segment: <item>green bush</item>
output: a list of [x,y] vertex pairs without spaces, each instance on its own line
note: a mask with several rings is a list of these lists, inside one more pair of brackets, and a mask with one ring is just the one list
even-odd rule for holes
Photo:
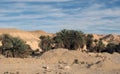
[[120,53],[120,42],[119,44],[115,46],[115,51],[119,53]]
[[42,50],[44,52],[49,50],[52,49],[53,40],[52,39],[50,36],[40,36],[41,42],[40,41],[39,46]]
[[[7,34],[3,34],[0,38],[2,42],[2,47],[1,45],[2,53],[2,54],[8,57],[26,57],[27,56],[26,52],[27,54],[29,52],[28,56],[29,54],[30,56],[31,50],[27,44],[25,43],[26,42],[21,39],[17,37],[13,37]],[[8,52],[9,52],[9,53],[8,54]],[[8,55],[9,55],[10,56],[8,56]],[[26,54],[26,55],[25,55],[25,54]],[[24,56],[23,56],[23,55],[24,55]]]
[[83,47],[84,43],[85,45],[84,33],[80,31],[71,30],[67,30],[65,29],[61,31],[55,34],[57,35],[54,37],[55,44],[57,45],[56,48],[60,48],[61,47],[62,48],[66,48],[72,50],[78,49]]
[[88,48],[88,51],[93,52],[100,52],[104,51],[106,47],[105,46],[103,42],[101,41],[103,40],[94,40],[95,44],[94,48],[92,45],[91,48]]
[[116,52],[120,53],[120,42],[119,44],[109,43],[105,49],[106,50],[101,51],[103,52],[107,52],[112,54],[112,53]]
[[93,49],[92,45],[94,40],[93,39],[93,35],[92,34],[88,34],[86,37],[86,43],[87,49]]

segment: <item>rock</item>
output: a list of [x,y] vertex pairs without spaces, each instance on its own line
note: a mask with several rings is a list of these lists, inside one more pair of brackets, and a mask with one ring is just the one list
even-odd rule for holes
[[47,70],[50,68],[47,66],[45,66],[41,67]]
[[70,66],[66,66],[65,65],[64,70],[69,70],[70,68]]

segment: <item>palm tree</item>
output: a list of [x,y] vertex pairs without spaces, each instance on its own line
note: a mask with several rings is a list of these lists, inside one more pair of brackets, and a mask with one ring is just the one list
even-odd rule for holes
[[17,37],[13,37],[7,34],[3,34],[0,38],[0,39],[2,42],[2,54],[6,55],[10,55],[8,54],[3,54],[7,51],[8,53],[8,51],[13,54],[12,55],[11,57],[19,57],[24,54],[27,49],[28,49],[28,45],[21,39]]
[[57,35],[54,37],[55,39],[54,38],[55,42],[59,43],[57,44],[59,45],[63,48],[66,48],[72,50],[80,48],[82,48],[83,45],[85,41],[84,39],[84,35],[83,32],[79,31],[71,30],[67,30],[65,29],[61,31],[55,34]]
[[97,47],[97,52],[102,52],[105,48],[105,46],[102,41],[103,40],[99,40]]
[[116,47],[117,45],[113,43],[109,43],[104,51],[101,52],[106,52],[111,53],[115,52]]
[[[28,49],[28,45],[25,43],[26,42],[17,37],[12,38],[12,45],[14,46],[11,48],[11,50],[13,54],[13,57],[17,57],[17,56],[20,56],[21,54],[24,54],[25,50]],[[19,54],[20,54],[20,55]]]
[[41,42],[40,41],[39,46],[43,51],[44,52],[45,52],[51,49],[52,49],[53,40],[52,39],[50,36],[40,36]]
[[56,47],[57,48],[64,48],[65,46],[64,45],[65,41],[66,37],[65,39],[67,31],[65,28],[64,30],[63,30],[60,32],[56,33],[56,36],[52,39],[55,41]]
[[120,53],[120,42],[119,44],[115,46],[116,52]]
[[2,43],[1,50],[2,48],[2,53],[3,55],[6,50],[11,50],[9,49],[13,47],[12,44],[12,37],[11,36],[7,34],[4,34],[0,36],[0,39]]
[[93,35],[92,34],[88,34],[86,38],[86,45],[88,50],[94,49],[93,48],[92,46],[93,42]]

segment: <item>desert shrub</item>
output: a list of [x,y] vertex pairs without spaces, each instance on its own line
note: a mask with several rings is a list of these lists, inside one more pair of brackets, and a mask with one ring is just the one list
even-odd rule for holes
[[98,45],[95,47],[97,47],[96,51],[99,52],[103,51],[105,49],[105,45],[103,44],[102,40],[99,40]]
[[112,53],[116,52],[120,53],[120,42],[119,44],[109,43],[105,49],[106,50],[101,51],[103,52],[107,52],[112,54]]
[[54,37],[53,38],[55,44],[55,48],[64,48],[63,39],[61,38],[62,37],[58,35]]
[[87,50],[88,48],[90,52],[90,49],[94,48],[92,46],[94,40],[93,39],[93,35],[92,34],[88,34],[86,37],[86,42]]
[[119,44],[115,46],[115,51],[119,53],[120,53],[120,42]]
[[78,59],[74,59],[73,64],[79,64],[79,60]]
[[40,36],[41,42],[40,41],[39,46],[42,50],[44,52],[49,50],[52,49],[53,40],[52,39],[50,36]]
[[[3,56],[4,55],[10,57],[27,57],[22,55],[26,55],[24,54],[28,53],[28,50],[31,50],[27,47],[30,47],[25,43],[26,42],[21,39],[17,37],[13,37],[7,34],[3,34],[0,38],[2,42],[2,46],[1,47]],[[9,53],[8,54],[8,52],[9,52]],[[8,56],[8,55],[9,55],[10,56]]]
[[111,53],[115,52],[115,46],[117,46],[113,43],[109,43],[106,48],[103,52],[106,52]]
[[89,49],[87,49],[91,52],[103,52],[101,51],[105,50],[106,47],[105,46],[103,42],[101,41],[103,40],[95,40],[95,44],[96,42],[95,46]]
[[84,33],[80,31],[71,30],[67,30],[65,29],[61,31],[55,34],[57,35],[54,37],[55,45],[56,43],[56,48],[61,48],[59,47],[63,48],[66,48],[72,50],[78,49],[79,48],[83,48],[81,47],[85,44]]

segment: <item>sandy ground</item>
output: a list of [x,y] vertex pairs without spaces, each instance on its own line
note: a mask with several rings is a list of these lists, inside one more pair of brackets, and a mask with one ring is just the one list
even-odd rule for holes
[[0,74],[120,74],[120,54],[116,53],[112,54],[104,53],[100,54],[96,53],[83,53],[79,51],[69,51],[66,49],[54,49],[56,50],[51,50],[45,53],[40,57],[28,58],[20,59],[22,58],[5,58],[1,56],[0,59]]

